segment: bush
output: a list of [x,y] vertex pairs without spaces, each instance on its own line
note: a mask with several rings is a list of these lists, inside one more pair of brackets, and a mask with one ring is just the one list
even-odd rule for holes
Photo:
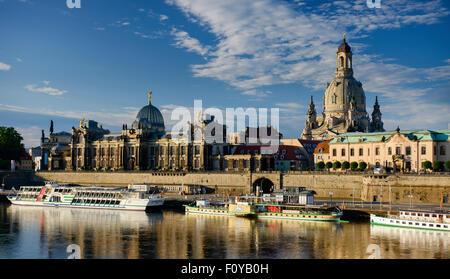
[[341,163],[339,161],[335,161],[333,164],[333,169],[337,169],[341,168]]
[[350,168],[350,163],[348,161],[344,161],[342,164],[342,169],[346,170]]
[[9,160],[0,159],[0,169],[5,170],[10,170],[11,166],[11,161]]
[[328,170],[332,168],[333,164],[331,162],[327,162],[325,166]]
[[361,170],[365,170],[367,167],[367,163],[363,162],[360,162],[359,165],[359,169]]
[[325,168],[325,164],[322,160],[320,163],[319,161],[316,165],[316,168],[320,170],[323,170]]
[[358,167],[358,163],[356,162],[351,162],[350,166],[351,170],[356,170]]
[[433,167],[434,171],[442,171],[444,167],[444,163],[443,162],[438,160],[439,161],[435,161],[433,164]]
[[447,160],[445,163],[445,168],[446,170],[450,170],[450,160]]
[[422,168],[426,170],[427,169],[432,169],[432,163],[429,161],[424,161],[422,164]]

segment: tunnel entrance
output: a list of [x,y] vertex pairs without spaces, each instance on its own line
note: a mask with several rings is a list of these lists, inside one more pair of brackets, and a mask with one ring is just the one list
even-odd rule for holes
[[272,193],[274,189],[274,183],[270,180],[266,178],[258,178],[253,184],[253,193],[256,193],[258,187],[261,191],[262,189],[262,193],[265,194]]

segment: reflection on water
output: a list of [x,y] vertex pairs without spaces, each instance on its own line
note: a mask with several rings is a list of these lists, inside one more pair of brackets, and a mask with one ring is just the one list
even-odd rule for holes
[[373,239],[381,243],[380,247],[384,249],[382,257],[389,258],[397,258],[399,253],[402,254],[402,258],[450,258],[450,232],[405,228],[380,226],[372,225],[370,228],[370,232]]
[[381,248],[381,256],[388,258],[450,258],[449,235],[444,232],[421,231],[396,228],[375,227],[365,223],[354,224],[277,220],[258,220],[221,216],[186,215],[178,212],[168,211],[153,213],[81,209],[9,206],[0,203],[0,258],[67,258],[66,247],[70,244],[80,245],[82,258],[315,258],[367,258],[366,249],[369,244],[378,244]]

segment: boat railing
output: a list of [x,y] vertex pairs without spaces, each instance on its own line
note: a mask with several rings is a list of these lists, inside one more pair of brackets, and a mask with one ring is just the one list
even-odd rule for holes
[[401,217],[397,215],[393,215],[389,214],[386,216],[391,219],[406,221],[412,221],[429,222],[435,222],[440,221],[439,218],[433,219],[426,219],[418,217]]

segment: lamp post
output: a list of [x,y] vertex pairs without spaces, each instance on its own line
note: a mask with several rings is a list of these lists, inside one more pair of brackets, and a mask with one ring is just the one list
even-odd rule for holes
[[381,183],[380,198],[380,203],[379,201],[380,207],[380,211],[382,208],[382,203],[383,189],[383,183]]

